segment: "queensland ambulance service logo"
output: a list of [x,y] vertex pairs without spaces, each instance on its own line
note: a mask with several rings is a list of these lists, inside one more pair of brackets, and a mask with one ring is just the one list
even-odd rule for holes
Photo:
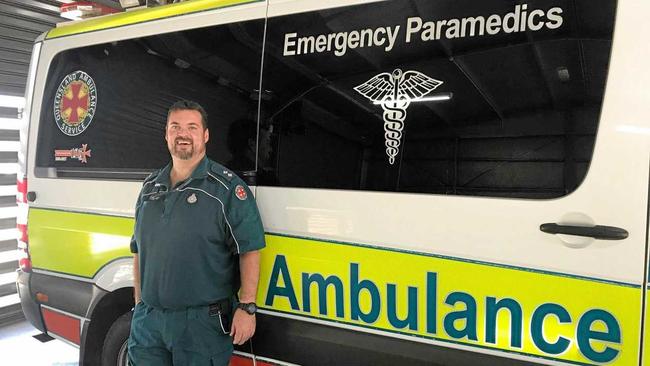
[[63,133],[69,136],[76,136],[84,132],[90,124],[95,114],[97,103],[97,92],[94,80],[86,73],[82,71],[75,71],[64,78],[57,89],[54,101],[54,116],[56,124]]
[[380,73],[366,82],[354,88],[358,92],[374,103],[381,105],[384,111],[383,115],[384,123],[386,152],[388,156],[389,163],[393,165],[399,152],[407,109],[412,102],[427,100],[425,96],[442,84],[443,82],[432,78],[418,71],[408,71],[404,72],[400,69],[396,69],[391,73]]

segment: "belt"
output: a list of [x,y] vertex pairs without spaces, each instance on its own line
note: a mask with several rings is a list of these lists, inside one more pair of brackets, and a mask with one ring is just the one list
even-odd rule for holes
[[231,308],[233,307],[232,298],[225,298],[217,301],[208,305],[209,309],[209,316],[215,316],[221,314],[231,314],[233,309]]

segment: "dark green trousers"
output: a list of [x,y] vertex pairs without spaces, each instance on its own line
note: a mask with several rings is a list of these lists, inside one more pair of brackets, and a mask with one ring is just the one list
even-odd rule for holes
[[141,302],[136,305],[132,320],[130,336],[128,342],[128,358],[131,366],[228,366],[233,350],[232,339],[229,335],[229,324],[224,324],[228,319],[222,319],[218,316],[210,316],[208,306],[190,308],[179,310],[169,310],[153,308]]

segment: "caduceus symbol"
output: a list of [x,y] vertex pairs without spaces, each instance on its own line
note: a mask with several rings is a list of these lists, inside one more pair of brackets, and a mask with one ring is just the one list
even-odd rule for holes
[[429,77],[419,71],[408,71],[404,72],[400,69],[395,69],[392,74],[387,72],[379,74],[362,84],[353,88],[375,104],[381,105],[384,111],[383,115],[384,123],[386,152],[391,165],[395,163],[395,158],[399,153],[406,112],[411,102],[420,100],[444,82]]

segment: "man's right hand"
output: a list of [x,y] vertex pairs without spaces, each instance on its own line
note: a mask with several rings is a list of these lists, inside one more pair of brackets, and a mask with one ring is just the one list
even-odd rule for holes
[[133,256],[134,259],[133,264],[133,269],[134,291],[134,304],[137,305],[141,300],[140,276],[138,257],[139,256],[136,252]]

